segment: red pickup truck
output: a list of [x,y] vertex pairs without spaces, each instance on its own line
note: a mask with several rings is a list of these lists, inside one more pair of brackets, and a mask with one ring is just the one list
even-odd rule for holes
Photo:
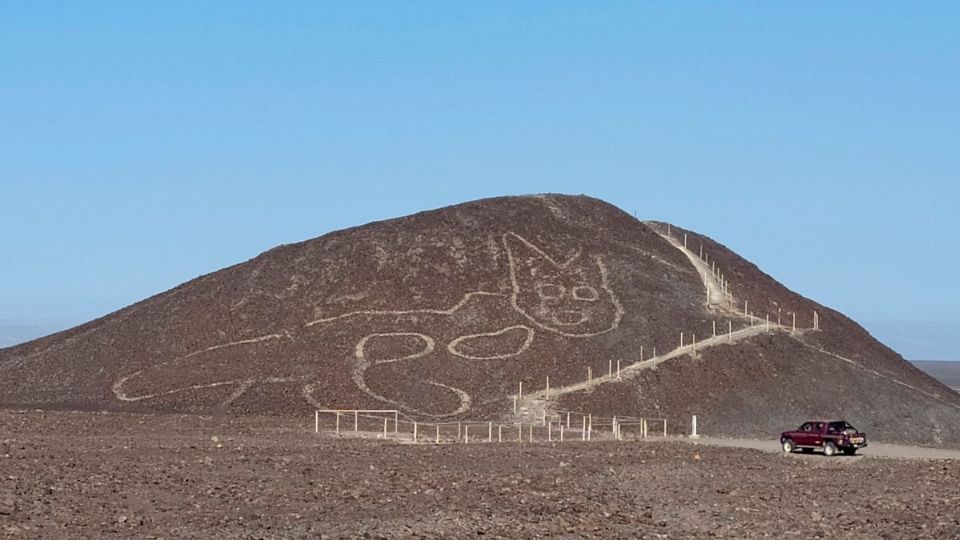
[[781,447],[784,453],[792,453],[798,449],[808,452],[815,449],[822,450],[826,456],[834,456],[840,451],[847,455],[852,455],[859,449],[867,446],[866,435],[841,419],[836,421],[815,421],[805,422],[797,430],[783,432],[780,436]]

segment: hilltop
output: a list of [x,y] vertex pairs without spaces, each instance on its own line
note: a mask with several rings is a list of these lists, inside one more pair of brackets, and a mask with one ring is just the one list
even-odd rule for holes
[[[937,443],[960,442],[960,397],[901,358],[845,316],[791,292],[750,263],[706,236],[663,223],[639,221],[608,203],[584,196],[547,195],[486,199],[335,232],[301,243],[280,246],[244,263],[214,272],[74,329],[0,351],[0,404],[19,406],[140,411],[265,413],[302,416],[315,408],[398,408],[412,419],[474,419],[509,416],[519,383],[532,390],[543,390],[549,377],[553,396],[531,396],[525,405],[608,414],[662,416],[678,427],[698,413],[711,434],[770,434],[808,417],[839,416],[887,440]],[[577,390],[588,374],[601,378],[619,360],[625,371],[620,380],[601,380]],[[679,346],[680,331],[686,335],[687,348],[668,354]]]

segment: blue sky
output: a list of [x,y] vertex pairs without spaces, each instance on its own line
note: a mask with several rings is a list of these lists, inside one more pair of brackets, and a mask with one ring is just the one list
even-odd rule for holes
[[957,285],[960,181],[960,10],[955,3],[619,2],[271,2],[262,4],[229,2],[0,3],[0,324],[54,327],[82,322],[268,249],[344,227],[487,196],[544,192],[586,193],[609,201],[643,218],[665,220],[703,232],[728,245],[798,292],[849,314],[880,334],[900,321],[940,328],[921,344],[903,341],[906,356],[947,356],[960,349],[960,289]]

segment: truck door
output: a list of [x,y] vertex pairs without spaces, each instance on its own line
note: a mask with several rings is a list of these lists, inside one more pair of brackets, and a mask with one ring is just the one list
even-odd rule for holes
[[813,430],[810,434],[811,439],[808,445],[820,447],[824,444],[824,435],[826,428],[826,422],[814,422],[813,425]]

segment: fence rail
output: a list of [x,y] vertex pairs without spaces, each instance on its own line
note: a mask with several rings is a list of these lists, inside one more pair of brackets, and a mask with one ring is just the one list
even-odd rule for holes
[[315,411],[315,433],[331,433],[337,437],[370,437],[387,438],[417,443],[453,443],[556,442],[606,440],[645,439],[651,436],[651,426],[658,428],[655,432],[667,436],[667,420],[663,418],[625,417],[602,417],[570,411],[546,414],[537,422],[481,421],[435,422],[421,422],[401,418],[400,411],[389,409],[324,409]]

